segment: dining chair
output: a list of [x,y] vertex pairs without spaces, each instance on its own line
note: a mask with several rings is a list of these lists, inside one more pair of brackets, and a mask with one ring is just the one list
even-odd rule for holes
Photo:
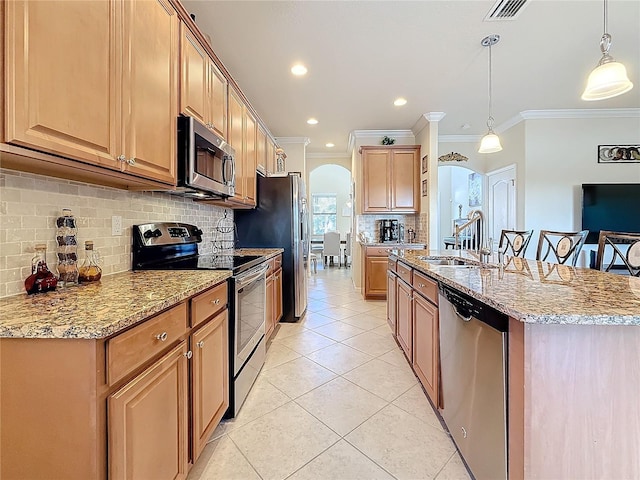
[[348,259],[351,255],[351,234],[349,231],[346,235],[346,240],[344,252],[344,261],[345,267],[349,267]]
[[522,231],[512,230],[506,230],[502,229],[499,242],[498,251],[507,254],[517,257],[524,257],[527,247],[532,236],[533,230]]
[[333,261],[333,256],[337,257],[338,259],[339,266],[341,266],[341,258],[340,237],[340,233],[336,231],[331,232],[326,232],[324,235],[323,249],[323,253],[325,261],[325,265],[327,265],[327,261],[329,258],[332,264]]
[[[588,230],[576,232],[559,232],[555,231],[541,230],[537,249],[536,260],[547,261],[554,263],[565,264],[569,259],[571,266],[575,266],[580,252],[583,246],[587,236]],[[551,260],[546,259],[551,255]]]
[[[636,233],[631,233],[607,231],[602,230],[599,234],[598,247],[596,255],[596,263],[595,268],[602,271],[609,272],[613,269],[626,269],[630,275],[640,277],[640,234]],[[605,256],[608,251],[607,247],[611,247],[612,255],[611,259],[605,261]],[[628,245],[625,251],[620,247],[624,245]],[[616,263],[618,256],[622,263]]]

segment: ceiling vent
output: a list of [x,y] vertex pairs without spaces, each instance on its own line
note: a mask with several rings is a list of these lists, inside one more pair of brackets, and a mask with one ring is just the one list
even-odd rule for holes
[[518,16],[525,6],[530,0],[497,0],[488,13],[484,20],[487,21],[514,20]]

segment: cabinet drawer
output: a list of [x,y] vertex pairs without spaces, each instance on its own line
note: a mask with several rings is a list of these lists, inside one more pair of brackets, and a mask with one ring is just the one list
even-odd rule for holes
[[366,256],[388,256],[392,249],[388,247],[376,246],[369,246],[365,248],[365,252]]
[[280,254],[274,258],[274,270],[277,270],[282,267],[282,255]]
[[413,288],[430,301],[435,305],[438,305],[438,287],[437,283],[419,272],[415,271],[413,275],[413,280],[412,284]]
[[388,263],[388,270],[395,272],[397,271],[397,259],[395,258],[389,258]]
[[109,385],[113,385],[152,358],[179,339],[187,331],[187,307],[185,302],[168,310],[107,341],[107,380]]
[[191,301],[191,326],[195,327],[226,307],[228,299],[228,291],[227,282],[224,282],[195,297]]
[[396,271],[399,277],[407,283],[410,284],[412,283],[412,273],[413,269],[410,267],[398,261]]
[[265,262],[267,264],[267,268],[266,275],[268,277],[274,273],[277,268],[275,265],[276,260],[275,258],[271,258]]

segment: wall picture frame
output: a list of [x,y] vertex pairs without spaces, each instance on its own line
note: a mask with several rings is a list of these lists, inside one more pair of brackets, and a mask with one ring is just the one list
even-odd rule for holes
[[421,192],[423,197],[427,196],[428,192],[428,183],[426,179],[423,179],[421,185]]
[[424,156],[423,155],[421,162],[421,172],[424,174],[428,172],[428,154]]
[[598,145],[598,155],[597,159],[598,163],[605,163],[609,164],[620,163],[640,163],[640,143],[632,145]]

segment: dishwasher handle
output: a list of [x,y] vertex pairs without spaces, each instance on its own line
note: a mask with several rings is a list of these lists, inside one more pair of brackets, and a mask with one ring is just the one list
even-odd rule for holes
[[463,321],[468,322],[474,318],[488,325],[501,332],[508,332],[508,316],[483,302],[474,298],[469,295],[442,284],[440,284],[440,291],[451,304],[456,315]]

